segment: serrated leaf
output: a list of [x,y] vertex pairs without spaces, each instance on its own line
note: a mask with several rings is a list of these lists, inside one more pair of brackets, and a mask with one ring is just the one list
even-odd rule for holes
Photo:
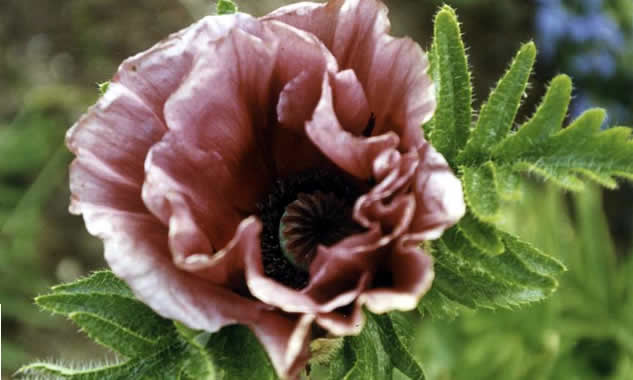
[[498,255],[504,253],[505,247],[495,227],[489,224],[479,221],[468,212],[459,222],[458,226],[464,235],[472,244],[483,252],[490,255]]
[[455,303],[471,309],[482,307],[491,309],[500,308],[511,308],[527,303],[543,300],[557,288],[558,283],[551,275],[559,273],[565,269],[559,262],[509,234],[501,231],[496,231],[506,247],[505,253],[495,256],[487,255],[472,244],[458,228],[452,228],[436,243],[434,252],[436,276],[431,293],[436,292],[428,308],[426,306],[426,297],[423,298],[422,305],[432,313],[458,312]]
[[238,7],[234,1],[230,0],[218,0],[216,7],[216,11],[218,15],[234,14],[234,13],[238,12]]
[[483,163],[491,157],[492,149],[504,139],[510,130],[524,94],[536,55],[536,49],[533,43],[528,43],[521,48],[508,71],[500,81],[481,110],[479,118],[463,152],[458,157],[459,164],[477,165]]
[[514,169],[532,172],[552,180],[555,184],[574,191],[582,190],[584,186],[579,175],[609,187],[614,185],[613,177],[622,177],[629,178],[633,173],[633,143],[631,139],[631,129],[624,127],[615,127],[602,131],[601,126],[605,118],[605,111],[598,109],[593,109],[585,112],[568,127],[550,136],[547,140],[515,157]]
[[366,324],[360,335],[346,338],[346,344],[348,344],[353,354],[353,364],[349,370],[342,379],[345,380],[387,379],[392,377],[393,366],[389,356],[381,342],[380,330],[378,325],[372,317],[368,317]]
[[241,379],[264,380],[268,379],[273,380],[278,378],[269,360],[267,355],[253,334],[247,327],[238,325],[231,325],[223,328],[218,332],[210,336],[208,341],[205,346],[207,351],[211,356],[214,363],[216,374],[216,379],[221,380]]
[[157,341],[152,341],[140,336],[133,331],[114,323],[110,320],[93,313],[70,313],[69,318],[78,325],[81,326],[81,330],[93,340],[102,345],[110,348],[127,357],[133,357],[141,353],[147,353],[155,351]]
[[501,199],[508,201],[514,201],[522,199],[523,194],[520,174],[514,171],[511,165],[495,165],[495,179],[497,191]]
[[215,367],[211,357],[205,346],[210,338],[211,333],[191,329],[179,322],[174,321],[174,326],[181,338],[190,344],[192,353],[191,357],[187,358],[183,370],[183,379],[187,378],[196,379],[206,376],[210,379],[214,379],[217,377],[215,373]]
[[494,148],[493,155],[496,159],[500,160],[513,161],[519,155],[536,149],[553,134],[559,130],[565,118],[571,98],[572,86],[571,79],[565,75],[560,75],[553,79],[541,104],[531,119],[522,125],[517,132],[509,136],[501,142],[498,146]]
[[531,245],[508,233],[499,231],[504,243],[509,251],[517,257],[531,270],[543,276],[555,276],[567,270],[565,266],[557,259],[543,253]]
[[110,271],[96,271],[88,277],[83,278],[70,283],[53,286],[51,289],[54,293],[69,293],[86,294],[95,293],[117,295],[129,298],[135,298],[130,288]]
[[54,287],[51,294],[36,297],[36,302],[40,307],[57,314],[68,316],[80,326],[94,340],[126,356],[143,355],[155,350],[155,346],[165,339],[173,336],[173,327],[171,322],[160,317],[144,304],[130,297],[129,289],[121,284],[121,281],[104,272],[100,272],[88,278],[80,280],[70,284]]
[[462,167],[461,170],[463,176],[464,196],[471,211],[474,216],[483,221],[494,222],[498,217],[499,213],[500,201],[496,189],[495,168],[493,163],[489,161],[483,165],[476,167]]
[[414,329],[409,316],[400,312],[393,312],[387,315],[372,315],[379,327],[382,344],[389,356],[394,366],[404,374],[413,380],[425,380],[425,375],[422,366],[417,361],[409,348],[412,336],[411,334]]
[[427,134],[435,149],[442,153],[449,163],[453,163],[458,153],[465,145],[469,135],[472,113],[471,105],[472,97],[472,89],[467,59],[456,14],[452,8],[444,5],[435,18],[433,44],[430,51],[431,73],[436,86],[437,106],[432,122],[428,126]]
[[142,380],[150,380],[163,379],[168,380],[180,378],[184,361],[190,356],[189,347],[185,342],[180,341],[169,345],[163,345],[161,349],[151,354],[122,363],[92,368],[71,368],[47,362],[37,362],[21,368],[18,372],[18,376],[28,377],[32,376],[78,380],[126,380],[132,378]]
[[[450,320],[454,319],[468,309],[468,307],[445,296],[436,286],[433,286],[424,296],[417,309],[423,316],[427,311],[433,318],[440,319],[446,319]],[[436,272],[436,279],[438,276]]]

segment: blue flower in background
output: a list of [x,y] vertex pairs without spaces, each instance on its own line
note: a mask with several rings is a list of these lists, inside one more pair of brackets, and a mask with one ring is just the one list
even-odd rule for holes
[[[581,79],[613,79],[618,71],[618,58],[627,45],[627,39],[623,31],[616,21],[605,8],[605,0],[536,0],[537,5],[535,16],[536,36],[544,58],[549,61],[565,57],[567,58],[555,63],[564,65],[558,69],[571,71],[572,76]],[[581,112],[594,105],[591,99],[597,96],[588,89],[579,88],[573,101],[571,111],[572,117],[577,117]],[[609,114],[619,119],[626,119],[630,112],[626,112],[625,107],[616,100],[612,100],[609,109]],[[605,103],[605,99],[601,99],[600,103]]]
[[615,75],[617,67],[617,63],[615,57],[606,50],[602,49],[601,50],[593,51],[576,55],[577,56],[572,57],[572,66],[576,73],[585,76],[596,74],[602,77],[609,78]]
[[603,0],[579,0],[583,12],[579,14],[574,12],[560,0],[537,0],[536,23],[539,43],[546,58],[552,58],[559,44],[565,39],[577,44],[592,43],[599,45],[605,48],[618,49],[622,47],[625,39],[619,27],[612,18],[603,12]]

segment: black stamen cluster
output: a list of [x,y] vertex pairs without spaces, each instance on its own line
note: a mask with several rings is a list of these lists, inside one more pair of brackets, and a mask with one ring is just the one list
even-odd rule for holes
[[295,201],[300,193],[312,193],[318,191],[333,193],[349,207],[353,207],[354,203],[360,194],[358,186],[352,181],[335,172],[328,170],[318,169],[309,171],[283,179],[277,180],[273,187],[265,199],[258,203],[257,208],[258,215],[263,225],[261,237],[261,246],[264,270],[266,275],[287,286],[297,289],[303,289],[309,282],[309,273],[293,265],[284,255],[281,249],[279,239],[279,227],[281,218],[289,204]]

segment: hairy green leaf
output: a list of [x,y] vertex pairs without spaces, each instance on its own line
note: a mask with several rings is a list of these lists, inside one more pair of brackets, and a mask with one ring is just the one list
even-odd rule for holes
[[[564,266],[559,262],[509,234],[497,230],[506,248],[503,254],[492,256],[485,253],[473,245],[457,227],[448,231],[437,243],[434,249],[436,276],[432,290],[437,292],[431,302],[440,300],[440,306],[444,298],[468,308],[510,308],[544,299],[556,289],[558,283],[552,276],[564,270]],[[438,305],[432,305],[427,309],[433,314],[444,314]],[[422,301],[423,307],[427,301],[425,296]],[[448,315],[452,309],[448,309]]]
[[41,307],[54,313],[66,315],[81,327],[92,339],[128,357],[128,361],[99,367],[81,368],[66,367],[50,363],[40,362],[23,367],[19,373],[24,376],[33,375],[82,380],[101,379],[247,379],[278,379],[264,350],[249,329],[243,326],[229,326],[214,334],[192,330],[181,324],[161,318],[145,305],[134,298],[130,289],[110,272],[103,271],[72,283],[54,287],[50,294],[39,296],[36,301]]
[[476,247],[486,254],[495,255],[503,253],[505,249],[505,247],[495,227],[484,222],[479,221],[468,212],[457,225],[466,238]]
[[528,171],[542,176],[558,185],[570,190],[582,190],[584,186],[578,175],[612,188],[615,184],[613,177],[621,177],[630,178],[633,173],[633,141],[631,141],[631,129],[626,127],[615,127],[602,131],[601,126],[605,118],[605,112],[595,108],[584,113],[568,127],[550,136],[532,149],[523,152],[515,157],[515,170]]
[[162,345],[160,349],[148,355],[125,362],[97,367],[79,367],[73,368],[45,362],[36,362],[21,368],[18,373],[19,376],[45,378],[81,380],[125,380],[129,379],[150,380],[162,379],[166,380],[182,378],[183,370],[183,364],[190,354],[188,345],[181,341],[176,343]]
[[67,316],[80,326],[90,337],[99,343],[129,357],[150,353],[156,349],[156,345],[173,336],[173,327],[171,322],[158,316],[147,306],[133,298],[130,289],[108,272],[98,272],[92,276],[69,284],[53,287],[52,293],[37,297],[36,302],[39,306],[54,313]]
[[465,166],[461,168],[464,192],[464,196],[472,214],[482,221],[492,222],[498,219],[499,214],[500,202],[496,189],[495,168],[493,163],[489,161],[478,167],[473,167]]
[[496,159],[513,162],[517,156],[523,153],[539,149],[539,146],[548,139],[551,135],[559,130],[565,118],[571,98],[572,86],[571,79],[565,75],[559,75],[552,81],[544,98],[541,104],[531,119],[521,126],[516,133],[509,136],[504,140],[494,149],[493,155]]
[[478,121],[464,150],[458,158],[460,164],[466,164],[475,165],[483,163],[491,157],[493,148],[505,138],[511,128],[529,79],[536,54],[536,49],[534,43],[528,43],[522,47],[506,73],[490,96],[486,104],[482,107]]
[[[423,316],[427,311],[433,318],[440,319],[445,319],[450,320],[454,319],[468,309],[468,307],[445,296],[437,286],[433,285],[431,289],[424,296],[421,303],[419,304],[417,309]],[[436,272],[436,278],[439,276]]]
[[469,136],[472,113],[471,107],[472,95],[472,89],[467,59],[456,14],[452,8],[446,5],[440,11],[435,18],[434,31],[434,41],[430,52],[431,68],[431,73],[435,83],[437,98],[437,106],[433,121],[426,127],[430,129],[427,134],[435,149],[442,153],[451,164],[465,144]]
[[243,379],[264,380],[268,379],[273,380],[278,378],[266,354],[252,332],[245,326],[234,325],[225,327],[218,332],[211,335],[205,347],[211,356],[215,365],[216,379],[221,380]]
[[425,379],[425,375],[421,366],[411,352],[410,347],[412,332],[414,329],[409,316],[400,312],[393,312],[387,315],[373,315],[380,330],[380,335],[383,347],[389,355],[394,366],[404,374],[413,380],[421,380]]
[[496,189],[501,199],[508,201],[514,201],[521,200],[523,196],[520,174],[514,171],[512,165],[495,165],[495,173]]
[[347,380],[386,379],[391,378],[393,369],[393,365],[389,356],[383,345],[379,326],[372,316],[368,316],[366,324],[361,334],[357,336],[347,338],[346,344],[348,344],[353,354],[353,364],[349,370],[342,379]]

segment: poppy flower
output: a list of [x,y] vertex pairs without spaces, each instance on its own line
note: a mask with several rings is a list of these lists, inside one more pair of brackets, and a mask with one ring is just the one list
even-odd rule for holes
[[76,156],[70,170],[71,212],[83,215],[88,231],[104,241],[106,259],[114,273],[128,283],[138,298],[162,316],[179,321],[192,328],[214,331],[236,322],[248,326],[263,345],[281,378],[295,377],[309,358],[309,342],[325,332],[336,336],[358,334],[364,323],[363,307],[374,313],[414,309],[433,279],[432,258],[421,249],[421,242],[437,238],[463,215],[465,209],[461,186],[442,156],[425,141],[421,126],[432,117],[435,106],[433,83],[427,74],[428,57],[412,39],[390,37],[386,6],[374,0],[333,0],[326,4],[304,3],[283,7],[259,19],[243,13],[207,17],[122,63],[104,95],[67,133],[67,146]]

